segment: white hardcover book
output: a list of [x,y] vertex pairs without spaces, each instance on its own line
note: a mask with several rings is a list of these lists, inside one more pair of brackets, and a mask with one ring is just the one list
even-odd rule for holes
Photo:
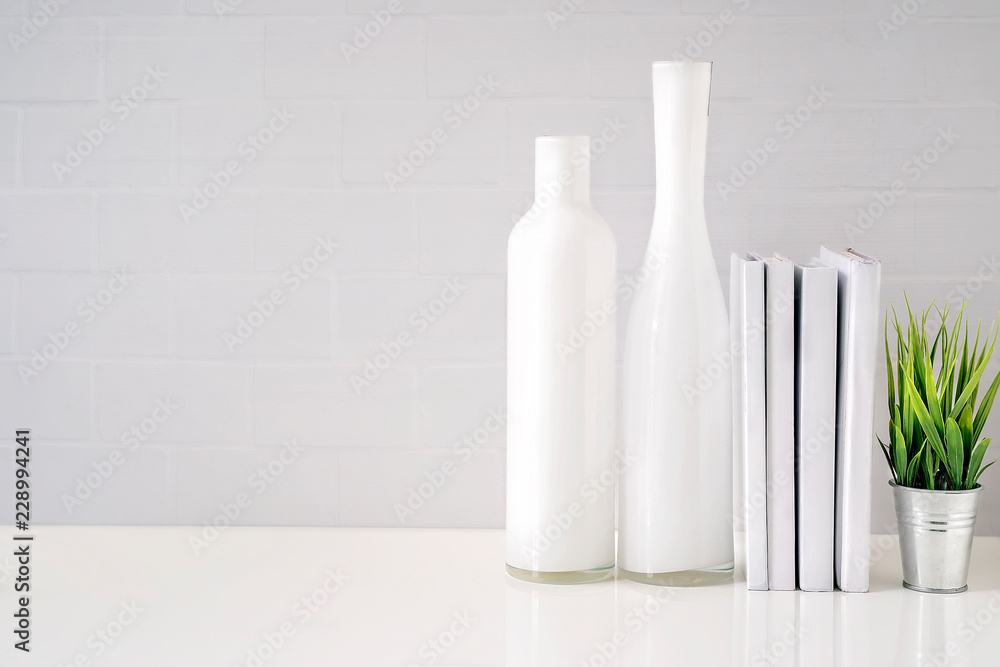
[[732,253],[730,264],[730,287],[729,304],[730,348],[733,362],[733,489],[733,512],[734,552],[739,566],[749,580],[746,557],[747,553],[745,548],[746,532],[744,505],[744,484],[745,414],[743,400],[744,387],[746,379],[742,335],[743,309],[742,296],[743,292],[742,261],[736,253]]
[[838,391],[837,408],[834,569],[837,588],[849,592],[866,592],[869,588],[870,553],[871,471],[874,407],[874,385],[880,301],[880,261],[851,250],[833,251],[823,247],[819,258],[838,269],[839,295]]
[[767,557],[765,377],[764,263],[752,259],[745,259],[733,254],[731,261],[731,324],[734,354],[734,405],[735,445],[734,460],[737,539],[741,539],[742,563],[749,590],[768,590]]
[[794,463],[795,447],[794,411],[795,399],[795,337],[794,266],[793,262],[777,257],[764,259],[765,274],[766,440],[766,467],[767,491],[766,503],[768,582],[770,590],[794,590],[796,586],[795,503]]
[[838,273],[832,266],[797,266],[795,270],[796,354],[795,439],[796,534],[798,585],[803,591],[832,591],[834,586],[834,504],[836,432]]

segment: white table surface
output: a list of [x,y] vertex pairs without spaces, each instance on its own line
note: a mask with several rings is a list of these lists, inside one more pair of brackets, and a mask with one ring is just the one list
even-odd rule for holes
[[[14,605],[11,528],[0,534],[0,624],[2,665],[327,665],[561,666],[600,665],[841,665],[854,667],[894,665],[1000,665],[1000,538],[977,538],[968,593],[945,596],[918,593],[901,588],[899,557],[894,537],[873,538],[872,590],[869,594],[747,592],[742,581],[707,588],[667,589],[620,581],[575,586],[527,585],[505,575],[502,530],[229,528],[197,556],[188,541],[198,531],[182,527],[43,527],[34,529],[32,570],[33,650],[29,656],[12,649]],[[284,626],[288,635],[276,650],[249,655]],[[314,595],[312,612],[300,602]],[[125,613],[122,605],[137,605],[140,611]],[[118,616],[132,623],[118,629]]]

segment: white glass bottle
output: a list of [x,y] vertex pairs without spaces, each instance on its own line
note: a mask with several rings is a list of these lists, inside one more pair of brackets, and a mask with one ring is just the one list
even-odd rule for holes
[[653,66],[656,196],[653,226],[646,255],[667,258],[635,292],[630,308],[624,355],[622,411],[622,442],[627,464],[620,476],[618,567],[623,576],[638,581],[668,585],[695,585],[730,578],[733,566],[732,495],[732,446],[730,333],[723,293],[709,243],[704,210],[704,185],[711,63],[685,62],[655,62]]
[[589,193],[590,165],[589,136],[548,136],[536,138],[534,205],[511,231],[508,243],[507,324],[507,509],[506,516],[507,572],[525,580],[568,583],[598,580],[612,574],[614,565],[614,531],[615,265],[616,245],[610,228],[591,206]]

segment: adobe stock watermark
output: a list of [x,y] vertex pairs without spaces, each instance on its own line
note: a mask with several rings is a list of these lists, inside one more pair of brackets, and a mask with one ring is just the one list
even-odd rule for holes
[[413,140],[415,148],[407,153],[399,155],[396,169],[392,171],[385,171],[382,176],[389,190],[395,192],[397,187],[404,183],[416,173],[418,169],[429,161],[441,145],[445,144],[450,138],[449,132],[458,131],[481,107],[483,103],[490,99],[499,87],[498,83],[493,80],[493,74],[481,76],[471,94],[458,101],[452,103],[443,113],[441,118],[446,127],[436,127],[427,135]]
[[[953,285],[946,294],[943,301],[945,305],[956,300],[967,302],[972,300],[983,290],[987,283],[992,283],[1000,272],[1000,264],[995,253],[990,257],[982,257],[976,270],[963,280]],[[941,311],[934,309],[927,318],[927,324],[929,331],[941,326]]]
[[[772,478],[750,490],[749,497],[738,498],[738,512],[732,522],[735,531],[744,531],[746,518],[752,518],[760,512],[766,512],[767,500],[775,497],[779,490],[795,482],[794,478],[785,474],[780,468],[774,474]],[[823,419],[816,433],[812,434],[800,448],[797,443],[791,454],[785,459],[785,463],[795,466],[807,463],[821,453],[828,453],[835,447],[836,425],[834,421]]]
[[884,524],[882,527],[882,533],[876,534],[872,534],[871,538],[872,542],[869,554],[869,562],[865,562],[862,557],[856,556],[854,562],[855,567],[861,570],[881,561],[888,555],[897,549],[898,543],[898,538],[891,533],[897,529],[896,524]]
[[990,258],[982,257],[976,272],[963,282],[956,284],[945,296],[945,302],[955,298],[966,300],[971,300],[981,291],[987,282],[992,282],[1000,272],[1000,262],[998,262],[997,255],[993,254]]
[[[560,341],[556,345],[556,350],[562,362],[584,348],[589,340],[609,322],[614,323],[618,308],[617,300],[613,297],[604,301],[599,308],[588,312],[584,321],[571,329],[565,342]],[[653,248],[646,255],[642,265],[632,273],[616,280],[614,292],[621,295],[627,301],[638,287],[647,282],[665,265],[667,257],[659,248]]]
[[411,662],[407,667],[419,667],[419,664],[433,665],[453,647],[458,641],[463,636],[470,630],[477,619],[473,617],[469,611],[459,612],[454,613],[448,625],[435,636],[427,641],[418,649],[417,654],[421,659],[422,663]]
[[393,365],[414,342],[430,328],[467,290],[469,286],[457,278],[446,280],[437,296],[424,305],[411,312],[407,320],[410,328],[402,330],[390,339],[379,343],[379,351],[365,359],[361,373],[352,373],[350,381],[355,394],[359,395],[380,378],[384,371]]
[[950,150],[961,136],[949,126],[947,129],[938,127],[933,143],[921,151],[910,156],[901,166],[901,176],[893,180],[887,189],[873,193],[872,200],[865,206],[858,206],[858,215],[854,223],[845,223],[843,228],[849,242],[853,244],[879,221],[906,193],[909,187],[919,182],[924,174],[939,160],[942,155]]
[[122,637],[128,628],[132,627],[138,619],[146,610],[133,600],[128,602],[121,602],[118,609],[112,613],[112,619],[87,636],[85,643],[87,650],[77,653],[73,660],[66,664],[66,667],[89,667],[93,664],[93,660],[100,657]]
[[897,32],[911,20],[918,12],[927,0],[902,0],[902,2],[892,4],[892,11],[887,19],[880,19],[876,24],[884,41],[888,41],[890,36],[894,33]]
[[37,0],[36,4],[39,10],[32,13],[22,18],[20,27],[18,31],[9,31],[6,35],[14,53],[17,54],[32,40],[49,25],[51,21],[59,15],[63,7],[69,4],[73,0]]
[[794,649],[796,645],[807,632],[806,628],[796,623],[786,622],[784,626],[784,632],[767,646],[751,656],[751,666],[758,667],[782,664]]
[[835,94],[826,88],[824,83],[818,87],[814,86],[810,87],[810,93],[803,104],[781,117],[774,125],[774,130],[779,134],[778,138],[768,136],[760,147],[747,150],[747,159],[732,167],[728,181],[716,180],[716,188],[723,202],[727,201],[730,196],[746,185],[753,176],[768,163],[771,156],[779,152],[783,143],[791,140],[800,129],[811,120],[815,112],[819,111]]
[[350,63],[373,43],[393,22],[395,17],[403,12],[403,0],[388,0],[384,8],[370,12],[371,19],[360,25],[355,26],[352,38],[349,42],[343,40],[339,46],[346,62]]
[[84,476],[76,479],[72,493],[62,493],[60,498],[68,514],[72,515],[78,509],[99,489],[105,484],[128,459],[128,453],[135,452],[141,444],[147,442],[175,413],[179,407],[168,395],[164,398],[158,398],[148,415],[125,431],[120,436],[121,448],[113,449],[105,458],[92,463],[93,470]]
[[1000,614],[1000,591],[993,590],[987,603],[982,607],[973,615],[966,618],[957,628],[957,633],[967,644],[972,642],[976,635],[986,630],[987,626],[991,625]]
[[[671,60],[678,61],[690,61],[702,58],[706,51],[721,37],[728,27],[735,22],[736,15],[733,10],[727,8],[721,10],[716,17],[707,19],[702,22],[703,29],[692,35],[688,35],[682,51],[676,51],[671,55]],[[732,4],[736,6],[739,11],[744,12],[750,7],[750,0],[731,0]]]
[[305,454],[305,448],[292,439],[283,442],[280,452],[265,465],[259,467],[247,477],[245,490],[238,493],[230,500],[219,504],[217,513],[210,519],[202,522],[203,526],[198,533],[189,537],[188,542],[195,556],[200,556],[211,544],[215,543],[228,528],[254,504],[256,498],[262,495],[286,473]]
[[721,37],[728,27],[735,22],[736,16],[731,9],[722,9],[717,17],[707,19],[702,22],[703,29],[693,35],[687,36],[683,50],[674,52],[670,58],[675,61],[691,61],[700,57]]
[[[589,155],[583,151],[576,151],[569,158],[575,168],[582,168],[587,166],[588,162],[591,167],[597,159],[607,151],[610,146],[618,140],[629,126],[617,116],[613,118],[605,118],[597,135],[590,138]],[[573,173],[567,169],[559,172],[554,179],[542,184],[531,200],[525,202],[526,212],[522,214],[513,211],[510,218],[511,224],[516,224],[520,219],[534,220],[549,206],[556,200],[566,186],[573,181]]]
[[80,131],[83,138],[74,144],[68,144],[65,148],[65,157],[63,161],[52,161],[51,167],[55,176],[60,183],[82,165],[87,157],[94,153],[105,140],[107,136],[113,133],[118,127],[117,123],[124,122],[139,105],[154,91],[161,85],[168,75],[157,66],[146,66],[144,77],[133,87],[113,100],[110,106],[109,114],[100,119],[94,126]]
[[555,32],[560,24],[566,21],[577,12],[580,7],[586,4],[587,0],[561,0],[555,9],[546,10],[544,16],[551,30]]
[[103,288],[77,304],[76,313],[79,319],[71,319],[61,328],[47,335],[48,341],[39,348],[32,349],[29,362],[18,364],[17,371],[25,387],[42,372],[67,349],[73,339],[77,337],[106,310],[131,283],[134,277],[128,274],[126,266],[112,272],[112,276]]
[[190,223],[193,218],[199,215],[231,185],[234,179],[240,175],[246,165],[255,161],[276,139],[279,135],[286,131],[296,116],[288,111],[286,106],[280,109],[274,107],[268,120],[262,127],[239,142],[236,148],[236,156],[217,169],[210,169],[208,176],[201,185],[194,185],[191,199],[178,205],[179,214],[185,223]]
[[313,589],[293,603],[289,611],[290,618],[282,621],[272,630],[261,634],[259,643],[246,650],[245,658],[235,664],[239,667],[261,667],[273,659],[295,634],[297,630],[308,623],[327,605],[334,600],[346,582],[350,580],[349,576],[343,573],[340,568],[329,567],[325,572],[323,581]]
[[623,618],[623,623],[627,631],[617,630],[606,640],[595,643],[592,652],[586,657],[579,661],[580,667],[607,667],[617,664],[617,655],[622,648],[627,645],[630,639],[640,635],[643,631],[666,607],[677,594],[676,589],[665,587],[656,587],[655,592],[646,594],[644,602],[631,608]]
[[608,493],[615,494],[617,478],[639,459],[625,452],[616,451],[610,467],[584,481],[577,491],[577,497],[567,503],[562,511],[553,513],[545,526],[535,532],[530,545],[522,544],[521,549],[522,556],[529,562],[536,562],[539,556],[547,551],[567,533],[571,531],[573,527],[586,513],[587,509]]
[[[690,404],[716,383],[733,366],[734,360],[740,357],[744,350],[742,340],[733,340],[728,351],[713,354],[712,361],[705,367],[700,369],[693,384],[689,383],[683,387],[684,398]],[[748,343],[754,343],[760,340],[765,334],[766,327],[772,324],[777,316],[785,313],[794,306],[794,293],[781,292],[776,295],[774,303],[766,306],[764,321],[757,318],[750,322],[746,334]]]
[[[992,590],[989,598],[985,604],[972,615],[968,616],[955,627],[946,634],[947,640],[940,650],[929,650],[922,653],[924,660],[920,663],[921,667],[946,667],[962,654],[965,647],[971,644],[977,636],[986,631],[1000,614],[1000,591]],[[972,664],[972,661],[963,660],[958,664],[965,665]]]
[[282,274],[281,283],[288,288],[276,287],[264,296],[253,301],[251,310],[245,315],[238,318],[236,326],[232,332],[227,331],[222,334],[223,342],[230,353],[234,353],[254,335],[266,322],[270,320],[287,301],[289,295],[299,290],[304,283],[317,273],[324,264],[331,259],[339,245],[328,236],[317,237],[315,246],[300,260],[296,262]]
[[245,0],[213,0],[212,7],[219,19],[224,20],[226,15],[234,13],[237,9],[243,5]]
[[415,486],[407,487],[405,503],[395,503],[393,507],[401,525],[423,508],[428,501],[435,496],[458,471],[481,450],[494,434],[506,424],[507,418],[505,406],[499,406],[490,410],[481,425],[455,442],[452,447],[452,456],[448,457],[435,469],[424,473],[424,481]]

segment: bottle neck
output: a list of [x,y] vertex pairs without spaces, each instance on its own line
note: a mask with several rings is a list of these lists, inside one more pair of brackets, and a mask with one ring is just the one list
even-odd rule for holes
[[560,203],[590,204],[590,142],[588,136],[546,136],[536,138],[535,149],[535,204]]
[[679,224],[689,229],[704,227],[704,186],[711,69],[711,63],[691,62],[658,62],[653,65],[653,87],[656,177],[656,228]]

